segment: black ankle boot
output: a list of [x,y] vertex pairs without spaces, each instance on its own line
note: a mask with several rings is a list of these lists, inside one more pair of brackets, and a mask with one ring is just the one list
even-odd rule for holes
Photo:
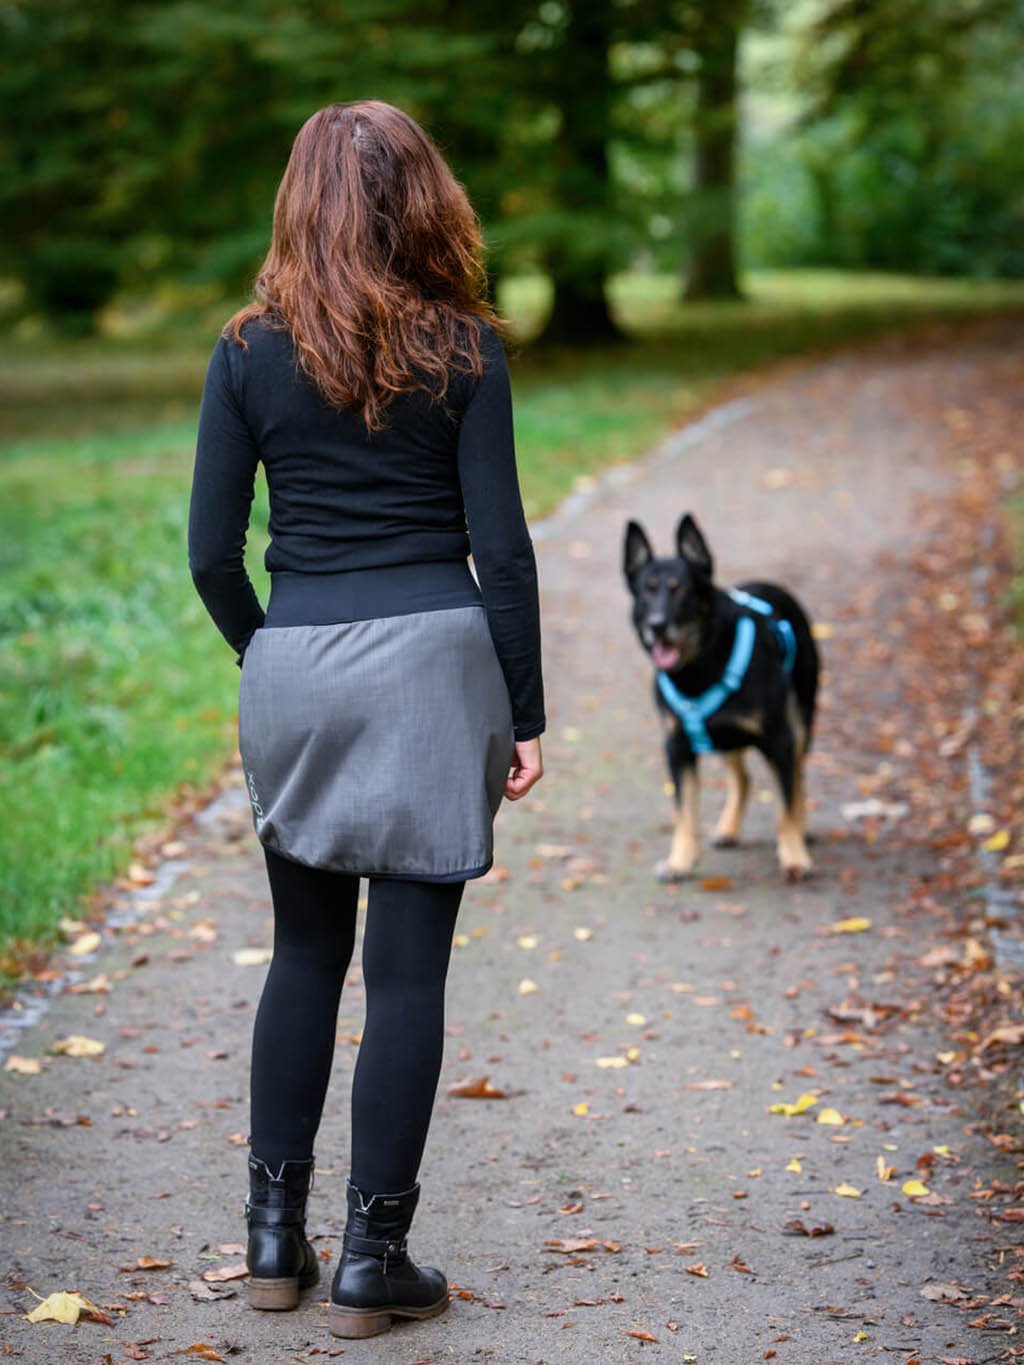
[[421,1189],[418,1184],[403,1193],[364,1195],[349,1181],[347,1189],[348,1215],[341,1257],[332,1285],[328,1322],[332,1334],[347,1338],[369,1337],[389,1330],[394,1317],[424,1319],[443,1313],[449,1305],[448,1283],[441,1271],[417,1268],[406,1253],[406,1240]]
[[250,1193],[245,1205],[248,1228],[247,1264],[250,1272],[249,1293],[251,1307],[265,1310],[287,1310],[297,1307],[300,1290],[312,1287],[319,1280],[319,1263],[315,1252],[305,1236],[306,1199],[312,1182],[313,1161],[284,1161],[275,1175],[262,1159],[249,1155]]

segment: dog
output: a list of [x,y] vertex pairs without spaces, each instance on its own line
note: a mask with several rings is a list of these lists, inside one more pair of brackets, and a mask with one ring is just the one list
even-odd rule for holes
[[677,524],[675,557],[656,558],[644,529],[632,519],[625,528],[622,568],[633,599],[632,622],[656,669],[654,697],[666,730],[665,753],[675,795],[676,819],[669,856],[655,868],[660,880],[673,882],[691,875],[700,855],[698,757],[705,752],[721,752],[727,764],[728,796],[713,835],[716,846],[736,846],[749,790],[744,750],[755,748],[763,754],[776,779],[782,803],[777,840],[778,859],[786,881],[797,882],[812,869],[806,843],[804,768],[811,741],[820,668],[819,656],[808,617],[791,593],[769,582],[749,582],[730,592],[714,586],[712,554],[693,516],[687,512]]

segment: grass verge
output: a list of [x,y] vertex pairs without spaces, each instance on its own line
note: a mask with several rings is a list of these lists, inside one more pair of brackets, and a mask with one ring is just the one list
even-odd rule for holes
[[[8,342],[0,352],[0,467],[5,489],[0,525],[0,940],[47,940],[62,916],[80,913],[83,895],[125,864],[134,838],[164,820],[169,797],[183,785],[204,786],[233,751],[238,671],[192,590],[185,563],[185,529],[196,403],[214,327],[205,332],[65,345]],[[766,362],[841,344],[927,319],[956,319],[1024,304],[1024,288],[805,272],[752,278],[746,303],[680,307],[672,279],[624,276],[613,282],[612,301],[632,340],[590,352],[525,348],[514,364],[517,440],[525,502],[532,518],[548,512],[581,477],[646,450],[699,406],[722,381]],[[534,331],[546,305],[543,280],[511,281],[501,301],[525,336]],[[260,567],[267,509],[263,495],[256,503],[250,560],[259,592],[267,586]]]

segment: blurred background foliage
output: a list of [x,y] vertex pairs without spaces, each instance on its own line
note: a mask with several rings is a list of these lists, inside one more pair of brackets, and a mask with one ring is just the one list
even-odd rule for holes
[[0,217],[7,306],[70,334],[91,331],[113,299],[148,298],[162,282],[237,294],[251,278],[265,247],[273,194],[295,130],[312,110],[329,101],[371,96],[398,103],[429,127],[462,178],[485,224],[494,277],[540,270],[554,281],[547,338],[582,343],[606,340],[618,331],[606,303],[605,280],[630,265],[677,272],[691,298],[738,294],[740,267],[829,266],[988,277],[1024,275],[1024,4],[1003,0],[507,0],[201,0],[7,0],[0,9],[5,62],[0,70]]

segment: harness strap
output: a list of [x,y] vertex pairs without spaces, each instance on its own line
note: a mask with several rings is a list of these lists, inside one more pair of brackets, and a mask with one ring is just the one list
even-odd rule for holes
[[679,718],[695,753],[713,753],[713,746],[705,723],[742,684],[753,653],[757,630],[752,618],[746,615],[738,617],[733,647],[721,679],[696,698],[685,697],[665,671],[659,671],[657,677],[658,686],[665,701]]
[[765,617],[775,633],[779,646],[785,671],[791,673],[795,662],[797,646],[793,627],[789,621],[776,615],[775,610],[766,600],[739,589],[731,589],[728,594],[736,603]]

